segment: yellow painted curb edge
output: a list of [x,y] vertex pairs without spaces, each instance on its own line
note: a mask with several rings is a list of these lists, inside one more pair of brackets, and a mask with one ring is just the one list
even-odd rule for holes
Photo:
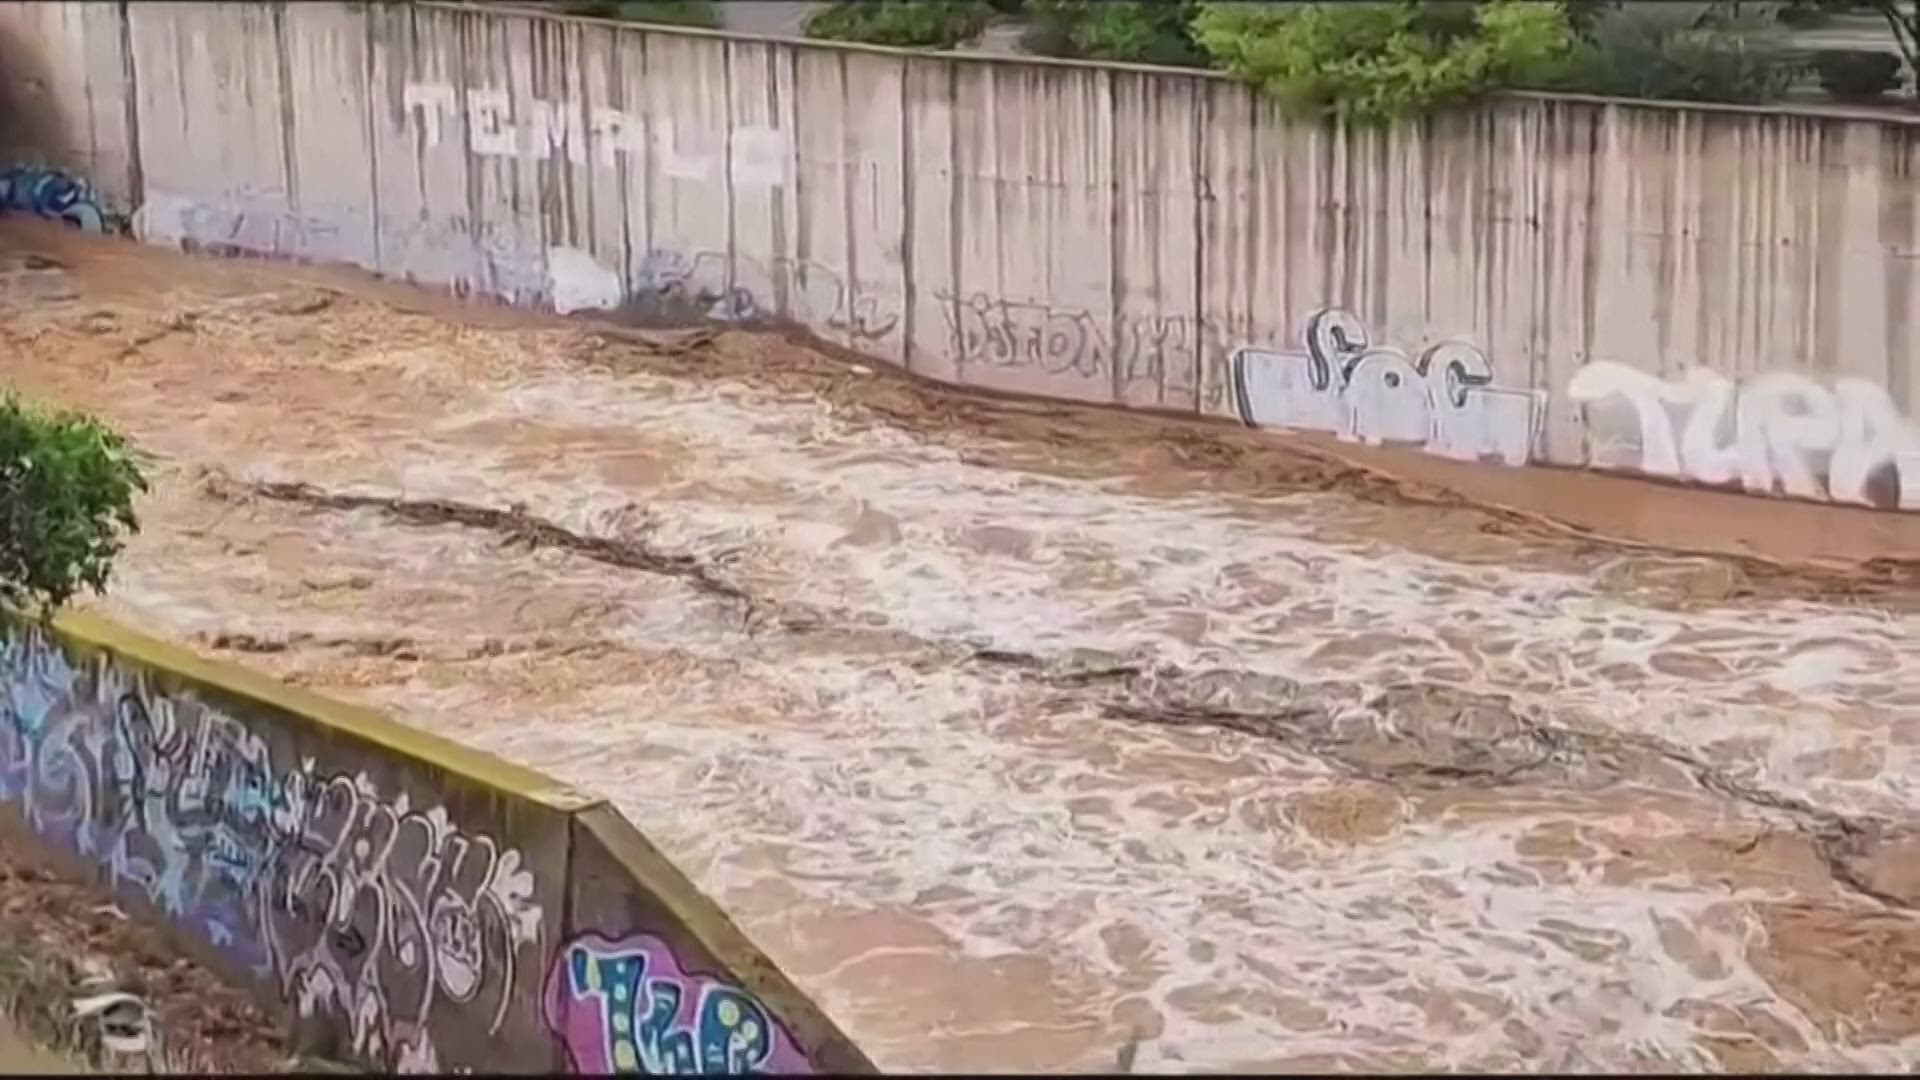
[[138,632],[95,613],[69,610],[56,616],[53,627],[72,643],[114,653],[164,673],[169,672],[359,740],[561,812],[572,813],[605,802],[529,768],[519,766],[494,755],[400,723],[372,709],[330,699],[236,664],[206,658],[182,647]]

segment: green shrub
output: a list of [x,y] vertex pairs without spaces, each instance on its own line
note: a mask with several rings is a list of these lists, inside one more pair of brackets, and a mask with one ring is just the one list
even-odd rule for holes
[[1031,22],[1021,41],[1026,51],[1040,55],[1136,63],[1203,67],[1209,59],[1192,37],[1191,25],[1199,9],[1195,0],[1035,0],[1030,9]]
[[1815,29],[1831,24],[1832,14],[1827,5],[1811,0],[1790,0],[1775,11],[1775,19],[1782,26],[1798,30]]
[[1899,88],[1902,81],[1902,60],[1898,55],[1874,50],[1843,49],[1818,51],[1813,55],[1812,64],[1822,88],[1835,98],[1845,101],[1871,101]]
[[570,0],[564,6],[569,14],[644,23],[653,23],[719,29],[724,24],[715,0]]
[[1621,0],[1564,0],[1563,6],[1566,12],[1570,30],[1577,39],[1589,37],[1597,23],[1610,12],[1619,10]]
[[83,588],[103,591],[113,562],[123,545],[122,535],[139,531],[131,499],[147,486],[120,437],[90,418],[73,414],[45,415],[32,411],[11,396],[0,399],[0,601],[23,612],[39,604],[50,612]]
[[808,37],[904,47],[949,49],[976,39],[995,13],[992,5],[981,0],[835,0],[807,16],[805,28]]
[[1799,76],[1804,66],[1763,27],[1749,20],[1702,26],[1688,10],[1654,9],[1621,9],[1603,15],[1558,68],[1530,84],[1545,89],[1641,98],[1732,103],[1760,103],[1780,98]]
[[1345,119],[1372,122],[1413,115],[1506,85],[1541,79],[1569,48],[1570,34],[1565,11],[1559,4],[1521,0],[1493,0],[1473,5],[1425,6],[1409,0],[1390,2],[1302,4],[1285,8],[1255,3],[1204,3],[1194,23],[1194,37],[1220,67],[1257,86],[1297,111],[1331,113]]

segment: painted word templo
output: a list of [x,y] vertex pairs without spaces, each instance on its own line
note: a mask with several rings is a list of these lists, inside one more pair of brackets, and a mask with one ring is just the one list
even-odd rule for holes
[[715,156],[725,156],[728,176],[735,185],[770,188],[787,182],[791,142],[780,129],[762,126],[738,126],[701,148],[688,147],[676,139],[674,120],[581,103],[530,98],[518,102],[505,90],[475,88],[461,95],[449,84],[411,83],[404,86],[403,105],[417,121],[428,148],[440,146],[446,137],[446,118],[462,119],[470,152],[483,157],[512,157],[546,161],[558,155],[579,166],[591,160],[613,167],[623,154],[640,154],[651,148],[660,175],[676,180],[707,181],[716,177]]

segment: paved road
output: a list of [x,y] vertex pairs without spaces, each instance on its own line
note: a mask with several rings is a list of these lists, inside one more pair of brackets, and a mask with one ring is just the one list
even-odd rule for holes
[[[1909,909],[1920,703],[1917,598],[1828,596],[1824,578],[1750,577],[1737,564],[1610,549],[1484,513],[1355,488],[1263,436],[1037,406],[986,408],[751,335],[648,351],[515,313],[403,313],[400,291],[327,293],[263,263],[219,263],[46,233],[62,266],[17,271],[0,295],[9,377],[35,398],[101,411],[157,457],[155,491],[107,606],[121,617],[531,764],[614,799],[883,1064],[898,1069],[1103,1068],[1137,1040],[1139,1068],[1908,1068],[1920,1062],[1920,922]],[[525,510],[602,544],[505,544],[511,524],[446,504]]]

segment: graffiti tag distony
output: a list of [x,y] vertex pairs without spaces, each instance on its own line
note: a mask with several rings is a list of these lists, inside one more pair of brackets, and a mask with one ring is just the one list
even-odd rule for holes
[[[1872,505],[1894,504],[1903,509],[1920,508],[1920,433],[1902,416],[1884,388],[1861,378],[1839,378],[1831,389],[1796,373],[1769,373],[1736,382],[1704,368],[1693,368],[1681,380],[1667,381],[1623,364],[1602,361],[1586,365],[1568,382],[1567,395],[1586,408],[1588,465],[1630,468],[1654,475],[1685,478],[1708,484],[1739,482],[1745,490]],[[1620,433],[1596,415],[1596,407],[1610,399],[1625,404],[1628,429]],[[1875,475],[1889,476],[1892,491],[1878,499],[1868,490]]]
[[80,666],[38,628],[11,631],[0,647],[6,678],[0,725],[0,798],[16,805],[39,836],[99,862],[111,886],[137,889],[179,926],[277,985],[303,1015],[330,1014],[349,1032],[352,1052],[400,1071],[434,1071],[441,1063],[427,1027],[434,1010],[455,1005],[480,1020],[475,1031],[497,1031],[507,1013],[518,967],[528,951],[537,959],[542,913],[519,853],[455,825],[442,808],[411,807],[404,793],[385,798],[364,775],[322,775],[311,762],[275,762],[266,742],[240,722],[188,694],[162,693],[144,677],[103,659]]
[[100,233],[105,231],[105,219],[89,185],[61,170],[29,166],[15,166],[0,173],[0,211],[24,212],[63,222],[84,231]]
[[464,119],[467,143],[476,155],[518,157],[546,161],[559,154],[574,164],[586,164],[590,157],[603,166],[614,166],[623,154],[643,153],[651,147],[659,173],[669,179],[702,182],[715,178],[714,160],[724,151],[729,177],[735,184],[766,188],[785,184],[793,147],[783,131],[772,127],[749,125],[729,129],[724,144],[691,149],[676,140],[674,121],[605,107],[587,107],[580,101],[553,101],[531,98],[517,104],[506,90],[470,89],[463,96],[447,83],[408,83],[403,90],[403,105],[416,120],[429,148],[440,146],[445,138],[445,118]]
[[1544,414],[1544,395],[1537,391],[1494,386],[1491,364],[1481,350],[1466,342],[1444,341],[1430,347],[1416,361],[1397,349],[1371,346],[1365,327],[1350,312],[1331,307],[1315,313],[1305,324],[1303,353],[1242,347],[1231,358],[1236,403],[1241,419],[1249,425],[1323,431],[1351,440],[1419,445],[1434,453],[1466,461],[1493,459],[1521,466],[1529,461]]
[[547,1022],[566,1050],[573,1071],[585,1074],[633,1073],[672,1074],[811,1073],[812,1068],[787,1034],[756,999],[734,986],[683,971],[665,942],[646,934],[615,940],[588,934],[561,949],[549,973],[543,998]]
[[[1157,387],[1163,400],[1188,398],[1195,393],[1197,381],[1215,357],[1225,356],[1231,335],[1215,320],[1175,315],[1116,316],[1036,301],[1020,301],[977,293],[966,296],[938,290],[933,294],[947,323],[949,356],[957,363],[1014,371],[1034,370],[1049,376],[1069,376],[1102,382],[1115,381],[1123,389],[1141,385]],[[1203,409],[1215,408],[1221,396],[1218,380],[1210,380],[1200,393]]]

